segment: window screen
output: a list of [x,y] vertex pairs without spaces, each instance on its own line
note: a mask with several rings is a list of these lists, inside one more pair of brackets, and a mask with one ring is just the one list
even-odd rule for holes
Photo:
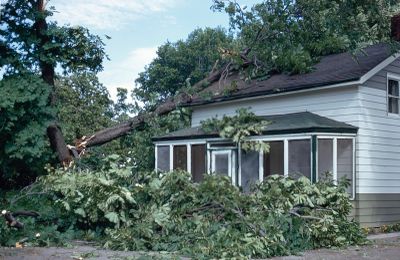
[[218,154],[214,154],[214,170],[213,168],[214,173],[218,174],[219,175],[224,175],[229,176],[229,153],[222,153]]
[[340,181],[340,179],[344,177],[349,180],[350,180],[350,185],[347,189],[347,190],[351,195],[353,192],[353,140],[351,139],[338,139],[337,142],[337,180]]
[[176,145],[178,146],[173,146],[173,169],[187,170],[187,146],[185,145]]
[[318,139],[318,180],[326,180],[328,177],[331,181],[332,180],[333,168],[333,139]]
[[399,81],[390,79],[388,81],[388,112],[391,113],[399,114]]
[[269,143],[270,148],[269,152],[264,154],[264,179],[271,175],[277,174],[279,175],[283,175],[284,173],[284,142],[282,141],[274,141]]
[[168,146],[157,146],[157,170],[163,172],[170,171],[170,147]]
[[192,145],[191,148],[191,168],[192,178],[194,182],[199,182],[204,179],[203,178],[206,171],[206,145],[202,144],[198,145]]
[[305,140],[289,140],[289,175],[294,178],[298,178],[303,175],[310,179],[311,173],[311,149],[310,140],[309,139]]
[[255,151],[242,151],[241,154],[241,185],[243,189],[244,192],[249,191],[252,185],[259,181],[259,152]]

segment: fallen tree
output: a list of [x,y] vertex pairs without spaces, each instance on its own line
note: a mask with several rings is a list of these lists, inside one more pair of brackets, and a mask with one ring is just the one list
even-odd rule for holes
[[[165,115],[173,111],[178,108],[180,104],[190,102],[192,96],[185,92],[181,92],[174,97],[170,97],[164,102],[159,105],[152,111],[140,114],[130,119],[129,121],[121,123],[115,126],[101,130],[89,136],[84,136],[76,141],[74,146],[69,145],[68,147],[73,155],[78,158],[84,151],[87,148],[104,144],[127,134],[133,130],[139,127],[150,118],[157,116]],[[227,72],[232,70],[230,64],[226,64],[222,69],[215,71],[213,70],[208,77],[195,84],[193,87],[193,92],[198,92],[202,90],[208,85],[221,79]],[[250,64],[245,63],[245,67]]]

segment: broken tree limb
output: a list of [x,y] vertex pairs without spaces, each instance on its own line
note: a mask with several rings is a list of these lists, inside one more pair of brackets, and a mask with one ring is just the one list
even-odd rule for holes
[[[147,119],[157,116],[165,115],[175,110],[180,104],[190,102],[193,97],[186,93],[182,92],[174,97],[169,98],[161,104],[156,107],[153,111],[146,113],[140,114],[132,118],[128,121],[99,131],[93,134],[88,138],[85,136],[79,139],[75,143],[75,149],[80,153],[85,149],[91,147],[101,145],[123,136],[127,134],[131,131],[141,126]],[[204,87],[214,82],[219,80],[221,76],[223,71],[226,71],[226,65],[222,69],[213,72],[206,78],[197,83],[193,87],[194,91],[198,92],[204,89]]]
[[12,212],[4,210],[1,213],[4,217],[8,226],[13,227],[18,229],[22,229],[24,226],[25,225],[16,218],[19,216],[24,216],[33,217],[35,218],[40,216],[40,214],[36,212],[32,211],[20,211]]

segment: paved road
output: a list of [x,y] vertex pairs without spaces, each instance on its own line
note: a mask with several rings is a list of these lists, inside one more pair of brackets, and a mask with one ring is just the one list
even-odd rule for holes
[[[308,251],[298,256],[289,256],[272,258],[276,260],[320,260],[324,259],[328,260],[347,259],[355,260],[359,259],[400,260],[400,232],[396,235],[379,235],[370,245],[357,247],[352,247],[345,249],[325,249]],[[76,246],[72,248],[25,248],[21,249],[9,248],[0,248],[0,260],[41,260],[54,259],[67,260],[83,258],[84,259],[121,259],[125,260],[136,259],[144,254],[136,252],[119,252],[107,250],[100,250],[90,246]],[[165,256],[157,259],[169,259],[173,256]],[[152,259],[150,257],[146,259]]]

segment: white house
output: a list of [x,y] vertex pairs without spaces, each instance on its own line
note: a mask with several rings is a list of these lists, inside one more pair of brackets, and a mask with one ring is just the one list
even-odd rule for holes
[[[203,99],[199,96],[186,105],[192,108],[192,127],[168,134],[154,139],[156,147],[156,168],[164,172],[178,168],[185,169],[192,173],[194,181],[200,181],[203,175],[216,173],[229,175],[234,185],[242,186],[245,191],[252,182],[262,180],[273,173],[288,176],[301,174],[316,182],[326,171],[331,172],[335,181],[344,176],[352,182],[348,190],[354,202],[354,216],[364,226],[376,226],[388,223],[400,222],[400,89],[400,55],[393,55],[388,45],[377,44],[364,49],[367,55],[360,54],[355,60],[349,53],[336,54],[323,57],[311,73],[299,75],[276,75],[264,80],[254,80],[249,83],[243,81],[237,76],[231,76],[226,81],[213,83],[203,91],[215,93],[211,99]],[[216,116],[233,115],[238,108],[249,108],[257,115],[264,117],[271,122],[262,136],[252,137],[269,143],[271,148],[268,154],[256,152],[244,152],[234,144],[214,134],[206,134],[200,127],[200,121]],[[237,90],[229,95],[223,95],[223,88],[233,84],[237,85]]]

